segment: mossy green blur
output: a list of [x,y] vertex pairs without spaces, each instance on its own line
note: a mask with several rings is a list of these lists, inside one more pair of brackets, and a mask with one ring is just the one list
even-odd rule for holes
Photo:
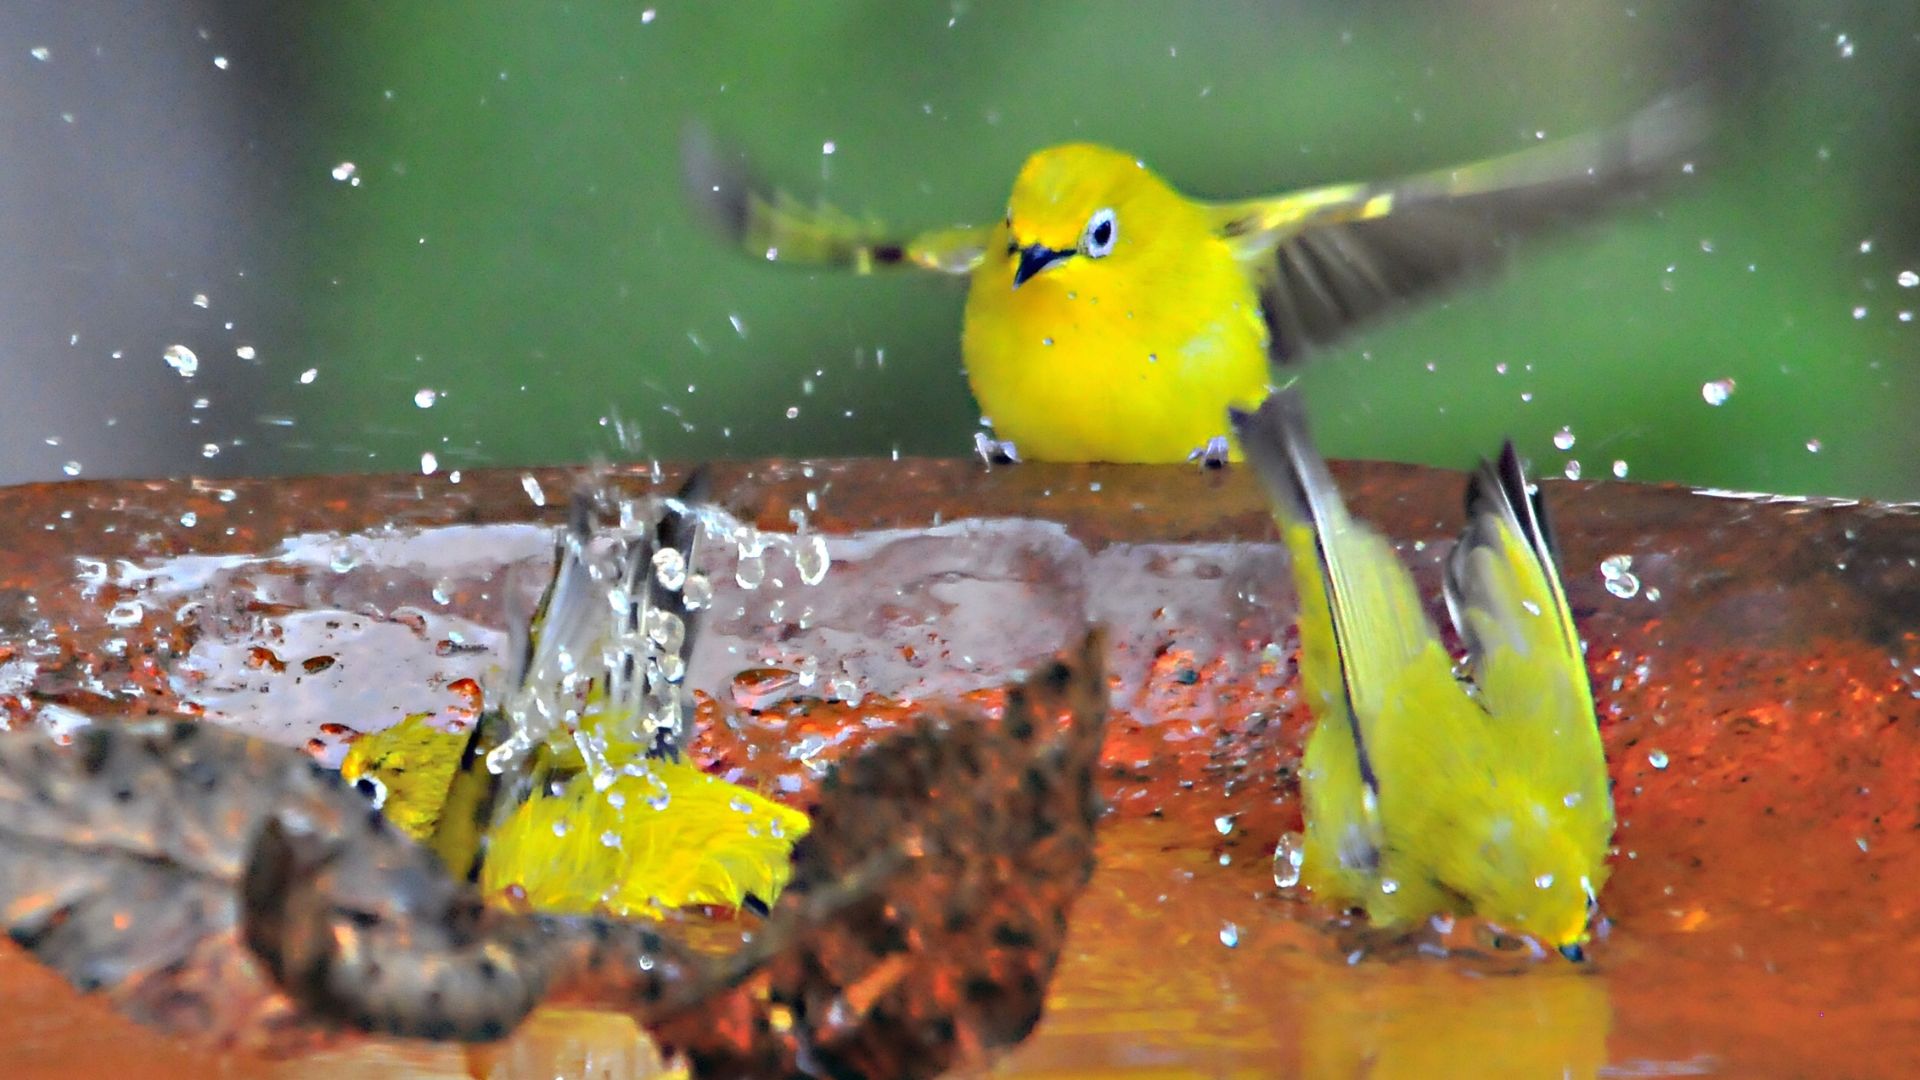
[[[638,425],[641,453],[673,457],[778,453],[966,453],[977,414],[960,373],[957,293],[943,281],[771,274],[708,241],[679,196],[674,149],[683,123],[698,117],[839,204],[912,227],[993,218],[1020,161],[1042,145],[1090,139],[1131,148],[1196,193],[1220,197],[1414,171],[1605,125],[1715,60],[1720,18],[1709,3],[1636,11],[1601,2],[1502,10],[1500,33],[1457,10],[1314,4],[1129,5],[839,2],[808,4],[385,5],[347,0],[296,16],[319,79],[308,102],[313,149],[288,197],[307,211],[298,253],[309,336],[273,352],[259,411],[298,416],[298,427],[253,437],[263,469],[414,469],[429,449],[441,467],[569,461],[616,450],[611,417]],[[1675,480],[1734,488],[1920,497],[1909,419],[1920,400],[1920,326],[1900,317],[1920,304],[1896,279],[1920,264],[1905,173],[1915,124],[1896,103],[1920,71],[1905,43],[1920,24],[1908,6],[1829,3],[1742,16],[1747,52],[1722,62],[1760,73],[1732,102],[1733,146],[1683,201],[1625,212],[1599,232],[1534,251],[1504,280],[1353,340],[1304,377],[1326,452],[1463,466],[1505,431],[1550,474],[1577,459],[1585,476]],[[1702,401],[1702,383],[1732,378],[1737,391],[1719,408]],[[328,176],[342,159],[359,164],[358,187]],[[1850,58],[1835,50],[1835,25],[1863,44]],[[413,404],[421,386],[444,392],[430,410]],[[1563,426],[1578,440],[1564,453],[1552,441]]]

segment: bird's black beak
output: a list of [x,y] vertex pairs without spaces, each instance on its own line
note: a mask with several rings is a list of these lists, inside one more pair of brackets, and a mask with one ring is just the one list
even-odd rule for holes
[[1586,958],[1583,947],[1577,943],[1570,943],[1559,947],[1560,954],[1568,960],[1575,963],[1583,963]]
[[1019,260],[1013,279],[1013,287],[1017,288],[1052,263],[1074,253],[1070,250],[1052,249],[1036,244],[1019,249]]

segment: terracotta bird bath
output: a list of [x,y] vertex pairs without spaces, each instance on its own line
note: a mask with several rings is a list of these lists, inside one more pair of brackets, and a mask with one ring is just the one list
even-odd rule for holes
[[[1601,901],[1612,928],[1584,967],[1553,961],[1496,970],[1419,952],[1356,955],[1329,916],[1275,884],[1275,841],[1299,826],[1295,764],[1309,720],[1295,685],[1293,607],[1285,560],[1253,481],[1243,470],[838,461],[718,465],[713,489],[724,507],[765,529],[792,529],[796,511],[828,539],[833,569],[811,586],[771,559],[714,551],[715,605],[688,677],[702,696],[695,759],[780,797],[885,733],[920,703],[965,697],[991,708],[1002,685],[1076,639],[1090,620],[1107,625],[1113,711],[1098,779],[1107,803],[1095,875],[1073,910],[1066,952],[1033,1037],[988,1066],[995,1075],[1895,1076],[1920,1068],[1920,517],[1912,508],[1611,483],[1544,482],[1599,706],[1620,821],[1614,875]],[[418,712],[469,721],[504,660],[509,622],[541,585],[572,474],[542,470],[233,481],[77,482],[0,490],[0,691],[10,724],[55,727],[158,714],[222,724],[337,762],[348,738]],[[652,1052],[623,1018],[537,1016],[519,1036],[476,1056],[457,1047],[366,1039],[305,1059],[217,1058],[189,1041],[134,1025],[8,946],[0,946],[0,1071],[9,1076],[549,1075],[587,1069],[644,1075]],[[1461,520],[1459,474],[1386,464],[1335,466],[1352,507],[1395,538],[1438,614],[1440,568]],[[672,469],[614,474],[631,491],[672,483]]]

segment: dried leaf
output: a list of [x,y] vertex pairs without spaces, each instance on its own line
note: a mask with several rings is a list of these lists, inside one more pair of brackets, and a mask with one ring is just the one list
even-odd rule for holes
[[340,781],[299,753],[201,724],[98,726],[64,749],[34,731],[0,735],[0,900],[11,936],[85,992],[101,992],[137,1020],[218,1042],[281,1051],[313,1045],[339,1030],[480,1042],[504,1036],[541,1000],[625,1011],[690,1058],[698,1076],[834,1075],[925,1076],[1024,1037],[1038,1019],[1075,897],[1091,872],[1097,803],[1091,778],[1104,730],[1106,689],[1098,634],[1068,663],[1055,664],[1010,693],[1003,721],[965,713],[931,714],[841,766],[824,784],[813,831],[795,851],[794,878],[756,942],[734,957],[712,962],[637,922],[533,915],[491,908]]
[[[654,1028],[657,1035],[688,1054],[700,1076],[727,1077],[814,1074],[902,1077],[938,1075],[954,1064],[1022,1040],[1036,1023],[1066,934],[1070,906],[1092,872],[1098,802],[1092,778],[1105,730],[1107,691],[1100,634],[1093,634],[1066,663],[1055,663],[1011,692],[999,723],[964,711],[927,717],[844,764],[825,781],[812,832],[796,847],[794,876],[764,936],[770,954],[735,962],[739,988]],[[842,905],[823,920],[809,910],[809,891],[857,872],[877,851],[901,852],[901,867],[877,890]]]

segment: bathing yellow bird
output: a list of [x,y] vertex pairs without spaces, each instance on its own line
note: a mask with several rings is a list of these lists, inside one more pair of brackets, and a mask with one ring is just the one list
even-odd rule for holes
[[[739,907],[750,898],[770,905],[788,881],[790,846],[811,828],[806,814],[705,773],[691,763],[647,757],[648,746],[610,739],[603,753],[613,764],[633,764],[603,790],[596,788],[578,753],[555,752],[549,768],[568,777],[557,792],[536,792],[490,832],[480,883],[486,895],[498,896],[510,889],[531,908],[552,913],[609,912],[622,915],[653,915],[665,909],[695,905]],[[420,841],[430,841],[469,735],[437,729],[421,717],[408,717],[392,727],[357,738],[342,765],[342,775],[371,797],[387,818]],[[594,713],[592,726],[598,730],[603,713]]]
[[976,401],[1000,439],[1031,459],[1164,462],[1225,453],[1225,409],[1256,404],[1270,387],[1269,352],[1288,362],[1409,300],[1496,265],[1513,238],[1596,211],[1679,173],[1704,126],[1695,91],[1647,109],[1617,128],[1389,183],[1341,184],[1263,198],[1210,203],[1180,193],[1131,154],[1088,143],[1039,150],[1019,171],[1002,221],[906,236],[827,207],[810,207],[756,182],[750,170],[696,129],[682,147],[690,193],[755,257],[782,262],[841,266],[863,273],[895,264],[970,277],[961,353]]
[[[468,732],[445,733],[418,716],[355,740],[342,766],[343,776],[369,795],[387,818],[432,847],[457,876],[477,881],[488,896],[510,895],[542,912],[652,915],[676,906],[770,904],[789,880],[791,847],[810,827],[808,816],[679,760],[691,723],[691,696],[680,683],[697,632],[700,607],[683,594],[700,533],[690,507],[705,500],[704,473],[695,472],[646,532],[595,535],[596,497],[581,492],[556,546],[554,574],[519,643],[519,672],[503,706],[488,710]],[[678,578],[658,572],[656,555],[677,552]],[[488,758],[503,747],[514,751],[495,770]],[[623,518],[645,506],[618,507]]]
[[1470,654],[1463,682],[1426,613],[1413,581],[1385,537],[1349,516],[1307,431],[1297,389],[1274,393],[1255,413],[1232,413],[1240,444],[1268,491],[1290,555],[1299,602],[1302,682],[1316,721],[1301,764],[1306,829],[1300,878],[1318,897],[1364,911],[1379,928],[1407,928],[1434,913],[1472,914],[1580,959],[1606,868],[1614,820],[1608,778],[1583,653],[1560,581],[1540,498],[1530,489],[1510,442],[1471,478],[1467,496],[1468,525],[1445,567],[1446,605]]

